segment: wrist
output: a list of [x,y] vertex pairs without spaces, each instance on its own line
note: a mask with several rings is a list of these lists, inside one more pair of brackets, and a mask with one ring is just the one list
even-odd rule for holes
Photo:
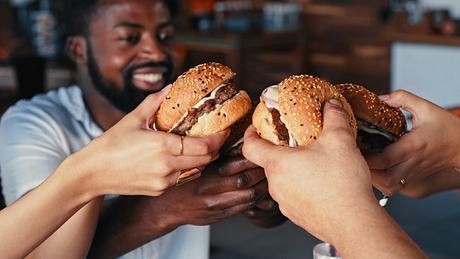
[[83,162],[85,159],[78,154],[80,153],[75,153],[64,160],[59,166],[53,176],[57,181],[61,185],[67,190],[67,192],[72,194],[72,198],[76,199],[81,203],[86,203],[97,197],[101,195],[93,185],[93,175],[89,168],[85,166]]
[[[423,254],[417,246],[392,218],[388,215],[384,209],[378,205],[375,199],[375,203],[357,207],[357,209],[352,211],[343,222],[340,229],[335,230],[340,233],[336,237],[332,237],[332,243],[345,258],[367,258],[371,257],[375,258],[386,257],[390,254],[392,258],[424,258]],[[348,217],[352,217],[351,221]]]
[[138,208],[140,208],[139,215],[142,215],[142,220],[146,226],[149,226],[148,230],[150,231],[153,236],[159,233],[167,233],[184,224],[179,223],[176,216],[172,212],[171,214],[166,208],[172,204],[163,205],[161,199],[155,197],[143,196],[139,196],[139,204]]

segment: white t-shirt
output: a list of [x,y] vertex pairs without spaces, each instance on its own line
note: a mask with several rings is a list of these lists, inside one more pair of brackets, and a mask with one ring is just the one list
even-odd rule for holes
[[[86,108],[81,89],[77,86],[65,87],[39,95],[30,100],[22,100],[8,110],[1,119],[0,126],[0,171],[5,199],[7,204],[12,203],[44,181],[66,157],[80,149],[103,132],[93,120]],[[209,226],[201,227],[187,225],[178,228],[172,232],[124,255],[122,259],[138,259],[142,258],[155,259],[207,259],[209,255]]]

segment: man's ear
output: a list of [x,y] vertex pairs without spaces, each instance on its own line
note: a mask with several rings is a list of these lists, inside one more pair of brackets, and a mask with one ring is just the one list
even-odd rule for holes
[[86,40],[83,36],[72,36],[67,39],[66,44],[66,52],[72,60],[78,64],[83,65],[87,63],[87,48],[88,48]]

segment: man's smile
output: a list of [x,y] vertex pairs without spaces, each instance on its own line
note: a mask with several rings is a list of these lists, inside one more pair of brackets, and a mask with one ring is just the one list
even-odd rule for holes
[[165,74],[167,73],[168,69],[164,67],[145,67],[143,68],[136,69],[132,77],[132,84],[137,88],[144,91],[152,92],[156,92],[160,90],[164,87],[165,83]]

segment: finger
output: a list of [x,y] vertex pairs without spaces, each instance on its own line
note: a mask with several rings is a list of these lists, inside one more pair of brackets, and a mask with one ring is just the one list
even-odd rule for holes
[[401,108],[413,114],[414,116],[418,116],[420,108],[424,106],[430,102],[409,92],[404,90],[398,90],[387,95],[378,96],[380,99],[390,106],[397,108]]
[[236,206],[240,205],[251,204],[250,208],[255,205],[256,199],[256,194],[254,189],[247,189],[243,190],[221,193],[214,195],[210,196],[206,198],[206,202],[208,210],[218,211],[230,208]]
[[198,167],[202,167],[216,160],[220,156],[219,152],[215,151],[213,153],[201,156],[176,156],[172,157],[173,165],[175,170],[181,170],[193,168]]
[[159,108],[159,107],[169,92],[171,88],[172,85],[167,85],[169,86],[164,87],[161,91],[148,95],[141,103],[133,112],[140,115],[141,117],[146,118],[154,118],[154,114],[156,113]]
[[392,196],[389,193],[389,189],[387,188],[385,183],[386,181],[386,175],[384,170],[371,170],[371,179],[373,186],[383,193],[388,196]]
[[337,100],[331,98],[324,106],[323,114],[324,120],[323,130],[323,134],[327,134],[330,132],[344,132],[347,139],[351,142],[355,142],[349,122],[349,117],[347,113],[343,108],[341,103]]
[[208,177],[201,185],[198,192],[203,194],[208,193],[221,193],[250,188],[251,187],[265,179],[264,170],[259,167],[258,168],[246,170],[236,175],[223,177],[222,176],[216,177]]
[[242,190],[223,193],[212,196],[213,198],[212,200],[208,200],[208,204],[211,204],[210,208],[214,210],[220,210],[228,208],[239,205],[248,204],[252,205],[249,207],[254,207],[257,201],[264,198],[268,195],[268,191],[263,182],[257,184],[252,188]]
[[245,134],[243,148],[243,154],[245,158],[258,165],[263,167],[266,166],[269,161],[276,158],[280,152],[287,151],[289,148],[274,145],[263,139],[259,137],[254,127],[250,126],[246,131]]
[[[255,207],[243,212],[242,214],[246,216],[247,218],[252,219],[260,219],[272,217],[281,215],[281,213],[278,207],[278,204],[272,200],[267,199],[259,203],[258,201],[255,206]],[[266,204],[263,209],[258,206],[262,203],[262,202]]]
[[261,200],[256,203],[256,208],[260,209],[261,210],[271,210],[276,209],[278,208],[278,204],[269,196],[265,197],[267,198]]
[[370,169],[381,170],[389,168],[408,160],[414,155],[412,151],[417,149],[413,146],[420,144],[420,140],[413,136],[412,131],[402,137],[396,142],[386,147],[381,153],[371,154],[366,154],[365,157],[367,162]]
[[200,137],[193,137],[187,136],[183,138],[183,155],[193,155],[195,156],[200,155],[205,155],[219,150],[226,140],[230,133],[229,129],[208,136]]
[[253,203],[248,203],[246,204],[242,204],[228,208],[223,209],[219,211],[218,212],[219,215],[215,218],[218,219],[213,223],[216,223],[223,220],[236,215],[245,211],[253,207]]
[[225,160],[221,163],[219,169],[218,167],[218,172],[220,175],[227,176],[233,175],[241,172],[242,171],[257,168],[258,166],[245,158],[242,156],[236,156],[238,157],[233,157]]
[[412,174],[413,176],[414,170],[413,172],[414,164],[410,161],[408,161],[395,166],[389,169],[385,170],[373,170],[371,174],[371,179],[374,185],[381,191],[388,196],[392,196],[399,192],[402,189],[413,179]]

